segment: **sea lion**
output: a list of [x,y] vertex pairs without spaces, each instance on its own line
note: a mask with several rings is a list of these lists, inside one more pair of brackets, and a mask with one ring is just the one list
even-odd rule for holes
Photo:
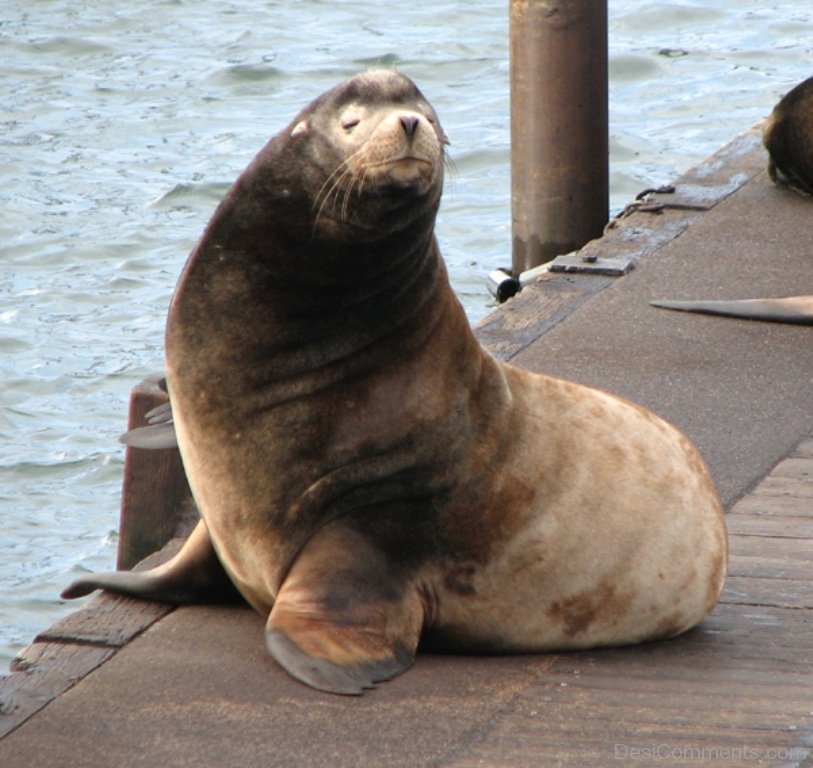
[[[782,98],[774,108],[763,129],[763,142],[769,153],[768,173],[774,183],[804,194],[813,194],[813,76],[796,86]],[[654,307],[747,319],[805,325],[813,325],[813,295],[781,298],[765,298],[734,300],[661,300],[649,302]]]
[[797,85],[782,98],[774,108],[763,129],[763,142],[770,155],[768,170],[771,179],[778,185],[787,187],[803,194],[813,194],[813,76]]
[[808,325],[813,325],[813,296],[797,296],[797,297],[732,300],[689,300],[685,301],[661,300],[649,302],[652,306],[668,309],[748,319],[775,322]]
[[409,78],[393,71],[373,71],[351,78],[315,100],[261,151],[224,199],[183,269],[169,312],[166,336],[167,379],[180,451],[202,520],[178,556],[154,572],[93,575],[72,584],[63,595],[72,598],[99,588],[175,603],[210,599],[230,582],[265,617],[269,653],[295,678],[324,691],[355,695],[409,668],[418,648],[504,653],[573,649],[672,637],[699,623],[717,601],[725,576],[727,541],[722,510],[706,466],[686,437],[647,410],[600,391],[499,363],[479,345],[451,288],[433,231],[442,189],[446,138],[433,108]]

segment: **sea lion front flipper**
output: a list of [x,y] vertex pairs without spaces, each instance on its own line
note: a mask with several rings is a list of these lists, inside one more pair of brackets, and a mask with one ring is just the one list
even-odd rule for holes
[[368,689],[403,672],[412,665],[423,622],[423,607],[416,589],[407,584],[380,550],[361,534],[335,523],[316,534],[298,556],[284,581],[269,617],[266,630],[267,647],[273,658],[295,678],[317,689],[338,694],[359,695]]
[[62,599],[72,599],[86,595],[98,588],[143,599],[176,604],[231,602],[240,599],[239,594],[224,570],[213,548],[205,522],[200,520],[178,553],[165,563],[153,569],[141,572],[121,571],[93,574],[76,580],[61,593]]

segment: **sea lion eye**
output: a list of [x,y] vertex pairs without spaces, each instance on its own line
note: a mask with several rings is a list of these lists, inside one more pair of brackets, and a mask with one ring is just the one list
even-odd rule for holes
[[360,122],[360,118],[349,118],[342,120],[341,126],[347,133],[351,133],[355,127],[357,127]]

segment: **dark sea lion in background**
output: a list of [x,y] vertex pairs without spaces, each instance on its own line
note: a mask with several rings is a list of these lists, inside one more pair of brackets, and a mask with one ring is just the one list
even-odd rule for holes
[[755,320],[807,325],[813,325],[813,296],[798,296],[796,297],[756,299],[692,301],[662,300],[649,302],[654,306],[661,308]]
[[[780,100],[774,108],[763,129],[763,142],[769,153],[768,173],[774,183],[804,194],[813,194],[813,76],[796,86]],[[793,324],[813,325],[813,295],[795,297],[733,300],[690,300],[684,301],[662,300],[649,302],[655,307],[738,318]]]
[[202,520],[179,555],[154,572],[93,575],[74,583],[64,594],[72,598],[100,588],[171,602],[207,601],[229,581],[267,619],[266,642],[271,655],[295,678],[324,691],[354,695],[409,668],[419,645],[445,650],[505,653],[584,648],[673,637],[698,623],[717,601],[725,576],[727,541],[723,515],[710,475],[696,450],[680,432],[650,412],[606,393],[500,363],[479,346],[448,281],[433,231],[443,183],[445,137],[432,107],[407,76],[384,70],[358,75],[318,98],[260,152],[224,199],[184,268],[169,311],[166,339],[167,377],[181,455]]
[[763,129],[763,142],[770,155],[768,170],[770,177],[777,185],[785,186],[804,194],[813,194],[813,76],[796,86],[783,97],[774,108]]

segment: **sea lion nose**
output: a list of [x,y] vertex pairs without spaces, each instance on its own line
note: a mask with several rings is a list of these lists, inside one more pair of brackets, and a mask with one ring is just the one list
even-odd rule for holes
[[417,130],[419,122],[419,117],[412,115],[402,115],[400,118],[400,122],[406,135],[409,139],[413,138]]

